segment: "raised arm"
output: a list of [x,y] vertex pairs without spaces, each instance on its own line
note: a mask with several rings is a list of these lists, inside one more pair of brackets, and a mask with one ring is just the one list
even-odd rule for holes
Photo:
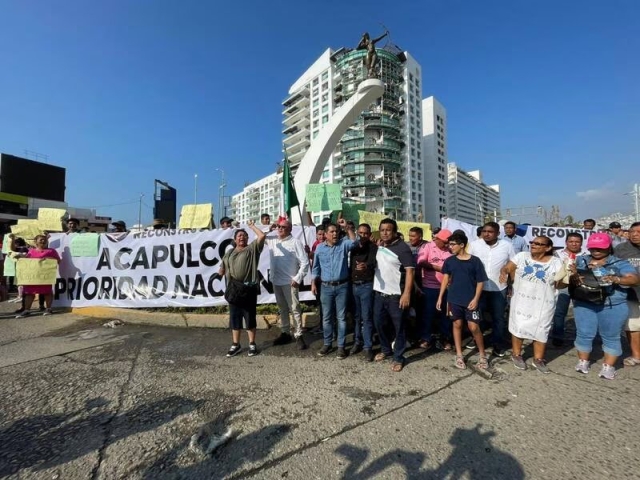
[[266,237],[265,233],[256,226],[254,220],[250,220],[246,223],[252,231],[256,234],[256,241],[257,241],[259,245],[264,245]]

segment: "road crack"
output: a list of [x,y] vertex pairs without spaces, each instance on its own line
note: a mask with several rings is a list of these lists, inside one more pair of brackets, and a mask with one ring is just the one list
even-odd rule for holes
[[92,470],[90,478],[93,480],[97,480],[100,476],[100,469],[104,460],[106,450],[109,444],[109,439],[111,435],[111,430],[113,421],[120,413],[124,400],[126,392],[129,390],[138,361],[141,353],[144,337],[140,336],[134,359],[133,360],[126,380],[121,387],[119,392],[115,409],[113,415],[102,424],[103,436],[103,440],[102,444],[98,450],[98,458],[96,464]]

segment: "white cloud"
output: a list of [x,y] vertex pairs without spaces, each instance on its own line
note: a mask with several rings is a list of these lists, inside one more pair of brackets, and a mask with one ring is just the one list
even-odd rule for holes
[[599,188],[589,189],[590,190],[576,192],[577,196],[584,201],[588,202],[595,201],[599,201],[605,199],[609,199],[615,195],[619,195],[619,193],[614,189],[614,185],[612,183],[608,183],[603,186]]

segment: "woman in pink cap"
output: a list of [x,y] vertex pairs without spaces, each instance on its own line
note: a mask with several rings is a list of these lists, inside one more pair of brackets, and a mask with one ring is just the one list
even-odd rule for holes
[[622,353],[621,334],[628,316],[627,295],[627,287],[637,284],[640,279],[634,267],[627,261],[614,256],[610,237],[605,233],[593,233],[586,242],[589,254],[577,257],[575,264],[570,267],[572,272],[570,280],[572,284],[581,284],[592,271],[606,295],[602,304],[574,298],[574,312],[576,327],[576,336],[575,345],[579,359],[575,368],[579,373],[588,374],[590,365],[589,358],[596,333],[601,336],[604,355],[603,364],[599,374],[601,378],[611,380],[615,379],[615,363]]

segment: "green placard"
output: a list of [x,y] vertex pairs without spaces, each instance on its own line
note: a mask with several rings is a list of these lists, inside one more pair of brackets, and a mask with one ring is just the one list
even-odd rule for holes
[[97,257],[99,252],[100,239],[100,235],[96,233],[86,233],[82,234],[74,234],[71,240],[70,248],[72,257]]
[[4,276],[9,277],[15,277],[15,261],[7,255],[4,260]]
[[2,252],[3,254],[7,254],[10,252],[9,247],[10,240],[9,238],[9,234],[5,234],[3,240],[2,248]]
[[341,210],[342,206],[341,189],[340,185],[330,184],[308,184],[306,190],[306,199],[307,211],[314,212],[333,210]]

